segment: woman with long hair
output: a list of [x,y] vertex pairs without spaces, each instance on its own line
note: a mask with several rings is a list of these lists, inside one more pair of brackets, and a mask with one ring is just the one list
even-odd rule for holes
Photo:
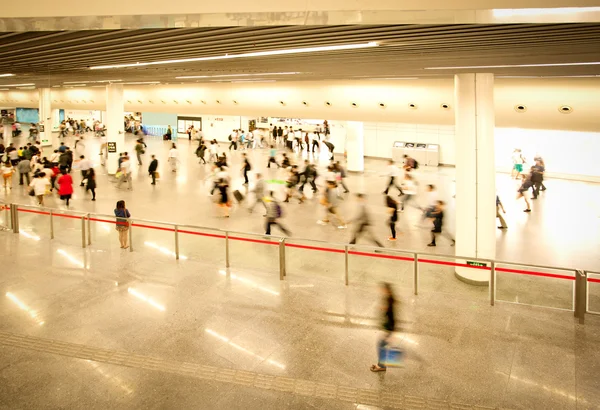
[[131,216],[125,205],[125,200],[120,200],[116,203],[116,207],[114,213],[116,217],[116,230],[118,231],[120,244],[122,249],[126,249],[129,247],[128,242],[128,238],[129,222],[128,220]]

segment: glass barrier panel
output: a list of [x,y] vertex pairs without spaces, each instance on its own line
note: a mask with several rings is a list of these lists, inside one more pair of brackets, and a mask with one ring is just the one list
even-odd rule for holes
[[[92,244],[92,248],[101,251],[120,251],[120,244],[118,238],[118,233],[116,230],[116,219],[111,216],[94,216],[90,215],[90,221],[89,226]],[[87,230],[88,225],[86,225]]]
[[344,283],[345,256],[343,247],[311,241],[298,240],[291,238],[286,238],[286,269],[287,275],[317,277],[321,277],[333,279],[339,283]]
[[[53,219],[54,241],[60,244],[68,246],[76,246],[81,247],[82,243],[82,223],[81,221],[82,215],[78,214],[72,214],[67,211],[57,210],[53,210],[52,221]],[[49,215],[44,215],[44,219],[40,221],[41,229],[44,233],[44,238],[50,238],[50,219]],[[21,215],[19,215],[20,219],[21,222]],[[87,228],[87,221],[86,223],[86,230]]]
[[575,275],[573,271],[530,267],[514,264],[496,264],[496,300],[538,306],[573,310]]
[[[175,261],[175,231],[173,225],[163,224],[141,221],[136,221],[134,218],[130,223],[131,235],[132,237],[130,246],[133,247],[134,252],[140,252],[158,258],[162,261]],[[118,238],[118,233],[115,226],[114,236]]]
[[224,232],[188,227],[178,227],[179,247],[180,259],[187,259],[196,260],[200,262],[216,265],[220,267],[225,267],[225,236]]
[[405,254],[383,249],[363,248],[354,245],[349,247],[349,283],[363,282],[374,284],[382,282],[389,282],[397,286],[413,289],[413,274],[414,260],[411,254]]
[[600,273],[587,272],[588,279],[587,310],[588,312],[596,314],[600,314]]
[[7,230],[12,228],[10,211],[10,207],[8,204],[0,203],[0,229],[5,230]]
[[491,269],[487,263],[457,259],[442,258],[428,255],[419,257],[419,293],[424,292],[436,292],[462,296],[480,301],[489,301],[489,281]]
[[278,277],[279,273],[279,244],[278,237],[272,237],[260,235],[229,233],[229,247],[230,267],[233,269],[248,269],[263,272],[271,272]]

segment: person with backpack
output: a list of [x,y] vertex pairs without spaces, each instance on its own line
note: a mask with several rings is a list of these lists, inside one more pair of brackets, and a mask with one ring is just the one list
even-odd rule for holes
[[276,162],[276,155],[277,151],[274,146],[275,145],[270,145],[269,158],[267,168],[270,168],[271,163],[275,164],[279,169],[280,165]]
[[283,215],[283,210],[281,206],[274,197],[273,191],[271,191],[268,198],[266,198],[267,205],[266,222],[266,235],[271,235],[271,226],[276,225],[285,235],[290,236],[292,235],[290,231],[279,222],[279,220]]
[[307,182],[311,185],[314,194],[318,191],[316,186],[315,181],[318,175],[317,173],[316,166],[312,164],[307,160],[305,160],[305,169],[303,173],[303,177],[301,186],[299,187],[299,191],[304,198],[303,192],[304,186]]

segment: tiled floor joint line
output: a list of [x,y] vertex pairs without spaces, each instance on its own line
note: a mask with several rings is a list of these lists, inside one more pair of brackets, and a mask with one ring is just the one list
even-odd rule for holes
[[258,388],[263,389],[325,399],[331,399],[374,406],[380,406],[404,409],[427,409],[431,410],[446,409],[474,410],[491,408],[441,400],[402,395],[387,391],[382,391],[374,389],[361,389],[292,378],[272,376],[254,372],[231,369],[225,369],[193,363],[162,359],[65,342],[24,335],[19,335],[0,331],[0,345],[9,346],[69,357],[128,367],[159,371],[191,377]]

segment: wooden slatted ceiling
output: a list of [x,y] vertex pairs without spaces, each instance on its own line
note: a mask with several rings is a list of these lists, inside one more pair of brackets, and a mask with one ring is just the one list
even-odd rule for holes
[[[126,81],[145,81],[180,82],[174,76],[187,75],[297,71],[305,73],[285,80],[306,79],[350,78],[356,76],[449,75],[453,72],[432,72],[422,69],[429,66],[524,64],[589,61],[600,61],[600,24],[512,24],[508,25],[422,25],[239,27],[131,30],[109,30],[50,32],[7,33],[0,34],[0,73],[17,73],[20,83],[42,81],[47,85],[61,84],[65,81],[87,81],[116,78]],[[368,49],[190,63],[109,70],[88,70],[89,66],[155,61],[317,46],[362,43],[376,40],[382,46]],[[553,67],[533,69],[499,69],[498,73],[510,75],[539,73],[545,75],[600,74],[600,66],[582,67]],[[14,78],[0,80],[0,85],[12,83]]]

